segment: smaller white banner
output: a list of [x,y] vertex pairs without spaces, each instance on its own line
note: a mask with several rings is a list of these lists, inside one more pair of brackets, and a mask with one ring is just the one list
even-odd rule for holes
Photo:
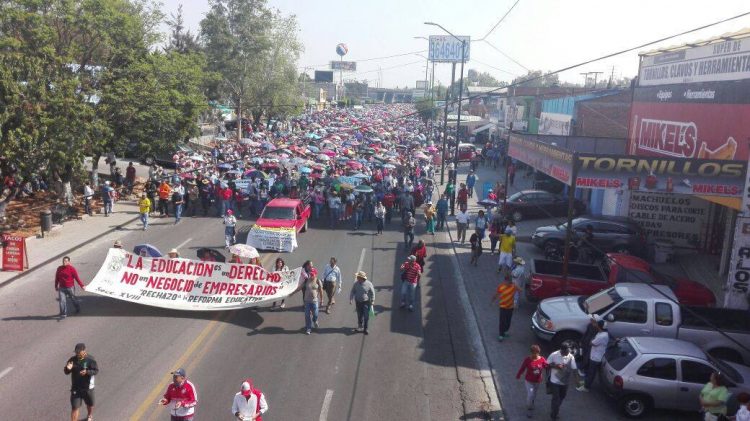
[[259,250],[272,250],[284,252],[291,252],[298,247],[296,236],[296,230],[293,228],[268,228],[255,225],[249,231],[247,239],[247,244]]
[[539,134],[552,135],[559,135],[568,136],[570,133],[570,129],[572,117],[571,115],[555,113],[542,112],[540,117],[538,131]]

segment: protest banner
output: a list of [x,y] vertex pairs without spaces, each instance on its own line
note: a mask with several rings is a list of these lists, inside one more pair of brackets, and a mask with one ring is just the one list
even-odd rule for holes
[[298,286],[301,268],[283,272],[270,272],[257,265],[196,261],[198,260],[141,257],[121,249],[110,249],[105,261],[91,283],[86,286],[86,291],[121,300],[157,307],[177,310],[212,311],[238,309],[256,306],[283,299],[294,291]]
[[283,252],[291,252],[298,247],[295,228],[287,228],[265,227],[254,225],[249,231],[247,239],[247,244],[259,250],[273,250]]
[[2,234],[2,237],[0,241],[2,241],[2,271],[22,271],[26,268],[28,268],[28,257],[26,251],[26,243],[24,237],[7,234]]

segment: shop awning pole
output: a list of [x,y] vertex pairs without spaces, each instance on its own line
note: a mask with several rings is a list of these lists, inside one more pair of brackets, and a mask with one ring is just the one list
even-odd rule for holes
[[569,262],[570,256],[570,247],[573,235],[572,221],[575,213],[575,200],[576,182],[578,174],[579,165],[578,158],[578,154],[574,152],[572,156],[572,166],[571,183],[568,189],[567,227],[564,248],[564,254],[562,270],[563,290],[563,295],[567,295]]

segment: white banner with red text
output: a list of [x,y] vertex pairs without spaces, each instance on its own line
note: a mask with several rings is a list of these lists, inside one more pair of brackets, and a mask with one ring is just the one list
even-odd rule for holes
[[291,252],[298,247],[295,228],[285,228],[263,227],[255,224],[248,233],[247,240],[247,244],[259,250],[272,250],[282,252]]
[[105,261],[93,281],[86,286],[86,291],[117,299],[151,306],[177,310],[212,311],[238,309],[256,306],[280,300],[291,294],[298,286],[301,268],[283,272],[270,272],[257,265],[196,261],[198,260],[141,257],[120,249],[110,249]]

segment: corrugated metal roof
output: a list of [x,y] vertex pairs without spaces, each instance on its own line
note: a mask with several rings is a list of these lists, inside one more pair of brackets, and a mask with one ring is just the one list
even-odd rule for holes
[[734,32],[729,32],[721,35],[698,41],[665,47],[663,47],[643,52],[639,52],[639,56],[649,56],[692,48],[730,40],[734,40],[742,38],[750,37],[750,27],[747,27]]

